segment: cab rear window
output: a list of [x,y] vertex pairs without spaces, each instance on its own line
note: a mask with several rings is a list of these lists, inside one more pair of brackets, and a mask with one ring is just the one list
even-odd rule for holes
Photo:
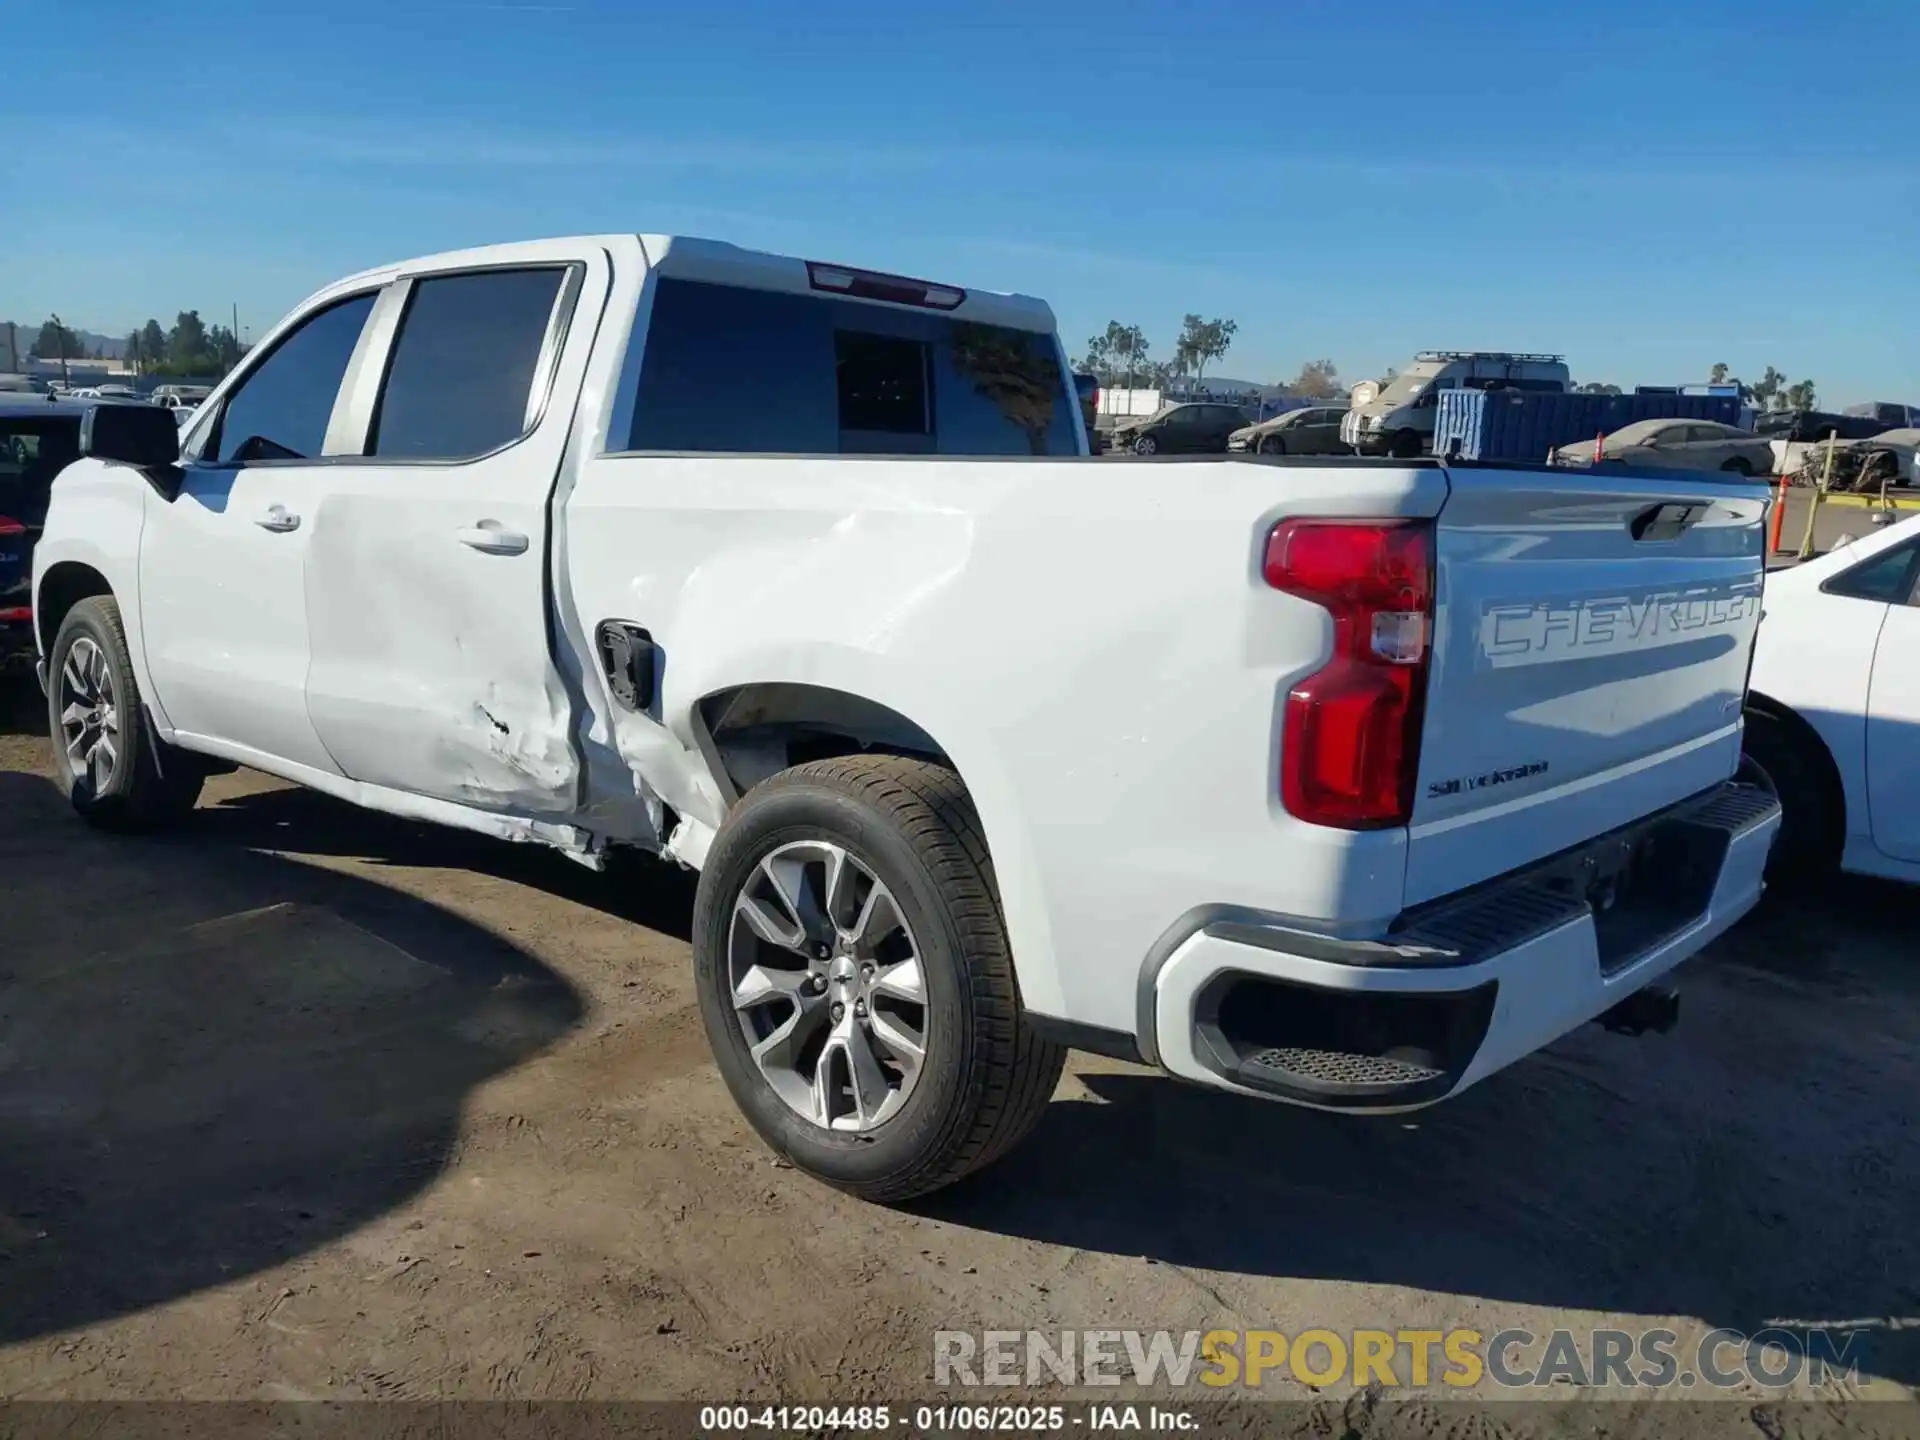
[[1059,456],[1077,454],[1071,385],[1051,335],[838,299],[663,278],[654,287],[626,450],[678,453],[869,454],[965,456]]

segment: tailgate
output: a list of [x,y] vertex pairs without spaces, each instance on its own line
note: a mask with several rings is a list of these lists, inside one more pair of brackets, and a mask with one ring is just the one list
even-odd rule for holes
[[1742,702],[1760,613],[1767,490],[1763,483],[1714,474],[1460,467],[1448,467],[1450,494],[1438,521],[1434,649],[1409,842],[1406,904],[1416,904],[1515,869],[1636,819],[1731,777],[1738,764]]

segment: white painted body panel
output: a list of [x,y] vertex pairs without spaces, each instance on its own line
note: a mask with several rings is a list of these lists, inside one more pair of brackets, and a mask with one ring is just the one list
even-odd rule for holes
[[[189,467],[181,494],[170,504],[148,489],[148,522],[139,556],[144,648],[154,696],[165,696],[168,724],[181,744],[202,741],[245,744],[303,767],[338,773],[308,715],[306,688],[310,650],[305,578],[312,517],[328,480],[319,468],[198,471]],[[297,527],[283,532],[262,527],[277,514]]]
[[[475,251],[373,271],[320,292],[295,317],[334,297],[442,270],[571,258],[591,271],[543,413],[523,441],[472,464],[400,467],[357,457],[379,381],[379,339],[364,371],[350,369],[328,431],[326,462],[277,472],[303,485],[301,540],[257,615],[192,624],[206,606],[238,604],[209,547],[196,577],[183,549],[155,571],[164,635],[140,627],[141,515],[170,507],[133,471],[90,462],[57,484],[35,575],[64,556],[93,556],[118,595],[164,737],[311,785],[360,805],[550,844],[591,860],[604,843],[643,843],[698,867],[737,794],[705,731],[702,704],[739,686],[793,684],[840,692],[895,711],[953,763],[980,808],[1026,1006],[1085,1025],[1136,1032],[1143,960],[1196,909],[1237,906],[1330,936],[1374,938],[1410,903],[1506,873],[1726,779],[1737,751],[1737,716],[1719,713],[1751,628],[1722,627],[1710,660],[1681,656],[1652,630],[1600,657],[1541,653],[1531,666],[1498,666],[1488,606],[1578,602],[1673,584],[1731,585],[1758,566],[1757,520],[1733,507],[1714,515],[1726,543],[1634,559],[1621,533],[1622,507],[1668,498],[1674,481],[1651,477],[1596,509],[1540,475],[1521,485],[1430,465],[620,453],[657,275],[806,292],[806,265],[705,242],[614,235]],[[1440,518],[1440,578],[1425,784],[1533,744],[1549,768],[1515,789],[1424,803],[1410,829],[1347,832],[1301,823],[1278,802],[1279,717],[1286,692],[1332,653],[1328,612],[1267,586],[1260,570],[1264,539],[1279,520],[1301,516]],[[664,655],[657,702],[643,715],[618,706],[595,651],[594,628],[608,619],[644,626]],[[1518,968],[1498,1064],[1552,1037],[1618,988],[1540,991]],[[956,316],[1053,334],[1040,301],[970,292]],[[528,535],[523,554],[477,555],[455,535],[486,518]],[[1745,902],[1736,896],[1631,973],[1677,963]],[[271,626],[290,638],[250,679],[238,672]],[[190,452],[207,437],[219,390],[186,430]],[[294,668],[304,669],[304,733],[285,692]],[[1162,1007],[1195,970],[1185,957],[1159,985]],[[170,689],[196,721],[169,717]]]
[[1881,553],[1920,540],[1920,516],[1886,527],[1819,558],[1769,574],[1751,685],[1755,694],[1795,713],[1812,727],[1833,760],[1843,788],[1846,820],[1842,867],[1849,870],[1902,881],[1920,881],[1920,663],[1920,610],[1823,590],[1828,579]]

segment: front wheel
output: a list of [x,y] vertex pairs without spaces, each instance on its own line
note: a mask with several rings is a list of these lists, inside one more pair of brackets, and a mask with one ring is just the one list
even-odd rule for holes
[[1274,456],[1284,455],[1286,452],[1285,441],[1280,436],[1266,436],[1260,441],[1258,449],[1260,454]]
[[929,762],[882,755],[819,761],[781,773],[752,790],[717,836],[698,885],[693,931],[698,997],[715,1059],[734,1099],[761,1137],[802,1171],[862,1198],[891,1203],[932,1192],[999,1157],[1035,1126],[1061,1074],[1065,1052],[1030,1029],[1022,1010],[992,870],[973,805],[954,771]]
[[1741,457],[1735,457],[1724,462],[1720,469],[1724,472],[1738,474],[1742,476],[1751,476],[1753,471],[1749,462]]
[[1421,454],[1422,446],[1420,435],[1414,431],[1400,431],[1395,434],[1390,445],[1390,455],[1394,458],[1416,458]]
[[77,814],[101,828],[129,829],[152,828],[175,822],[194,808],[206,774],[196,758],[167,746],[153,733],[135,681],[118,603],[109,595],[80,600],[67,614],[57,632],[48,667],[49,733],[56,751],[57,777]]
[[1151,456],[1157,453],[1159,447],[1156,438],[1150,435],[1144,435],[1137,438],[1133,444],[1134,453],[1143,456]]

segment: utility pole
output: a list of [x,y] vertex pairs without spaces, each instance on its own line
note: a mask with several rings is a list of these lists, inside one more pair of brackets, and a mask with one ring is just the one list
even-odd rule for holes
[[50,316],[55,326],[58,346],[63,388],[67,388],[69,381],[69,373],[67,359],[67,348],[65,343],[66,327],[56,312]]
[[7,338],[8,367],[9,373],[18,372],[19,368],[16,338],[16,327],[13,321],[6,322]]

